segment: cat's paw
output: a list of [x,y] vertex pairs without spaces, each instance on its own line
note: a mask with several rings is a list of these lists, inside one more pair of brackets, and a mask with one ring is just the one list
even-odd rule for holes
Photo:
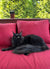
[[6,51],[4,48],[0,51]]
[[24,53],[24,55],[30,55],[28,53]]

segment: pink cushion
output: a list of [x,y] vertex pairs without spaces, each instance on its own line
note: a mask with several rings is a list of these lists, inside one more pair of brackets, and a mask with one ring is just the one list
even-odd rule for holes
[[50,43],[49,34],[49,21],[47,20],[35,21],[21,21],[19,20],[17,21],[18,33],[22,31],[22,34],[23,36],[31,34],[37,35],[44,39],[44,40],[46,43]]
[[16,23],[7,23],[1,24],[0,22],[0,46],[11,46],[11,39],[13,35],[13,32],[16,32]]

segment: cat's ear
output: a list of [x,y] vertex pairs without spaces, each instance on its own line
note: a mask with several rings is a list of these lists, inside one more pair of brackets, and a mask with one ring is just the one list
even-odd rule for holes
[[13,34],[14,35],[15,35],[14,31]]
[[22,35],[22,31],[21,30],[20,35]]

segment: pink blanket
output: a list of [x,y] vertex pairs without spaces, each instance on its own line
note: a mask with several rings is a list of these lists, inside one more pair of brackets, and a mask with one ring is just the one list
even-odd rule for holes
[[[6,51],[4,52],[0,51],[0,69],[50,69],[50,50],[45,50],[47,51],[40,52],[32,53],[27,56],[26,56],[22,54],[23,55],[13,54],[12,51]],[[47,45],[50,47],[50,44]],[[1,46],[0,48],[1,50]]]

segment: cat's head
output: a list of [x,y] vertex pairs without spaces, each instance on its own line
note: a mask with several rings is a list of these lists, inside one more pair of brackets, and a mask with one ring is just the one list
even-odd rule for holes
[[14,33],[13,31],[13,37],[14,41],[18,44],[22,43],[24,37],[22,36],[22,32],[18,33]]

